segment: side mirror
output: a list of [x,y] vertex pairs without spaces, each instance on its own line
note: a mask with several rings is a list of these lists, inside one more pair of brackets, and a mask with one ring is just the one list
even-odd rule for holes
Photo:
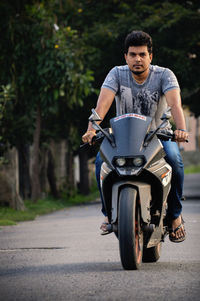
[[89,121],[93,122],[96,121],[102,121],[102,120],[95,110],[94,109],[90,110],[92,111],[92,113],[90,117],[89,116]]

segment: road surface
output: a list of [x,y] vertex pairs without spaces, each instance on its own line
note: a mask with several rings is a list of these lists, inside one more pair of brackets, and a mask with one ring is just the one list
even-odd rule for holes
[[143,263],[139,271],[123,271],[120,261],[118,243],[114,235],[101,236],[99,228],[102,219],[99,203],[75,207],[39,217],[34,221],[20,223],[15,226],[1,227],[0,234],[0,301],[7,301],[41,301],[96,300],[135,300],[161,301],[165,300],[196,301],[200,299],[200,195],[200,182],[192,178],[192,192],[187,184],[186,191],[190,198],[183,202],[183,215],[186,222],[187,238],[185,242],[178,244],[171,243],[167,238],[163,245],[161,259],[156,263]]

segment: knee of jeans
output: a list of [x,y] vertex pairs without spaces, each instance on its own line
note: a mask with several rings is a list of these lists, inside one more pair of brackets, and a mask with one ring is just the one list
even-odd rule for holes
[[182,169],[184,166],[183,161],[181,155],[177,154],[172,157],[168,158],[168,160],[167,160],[169,164],[170,164],[173,169]]

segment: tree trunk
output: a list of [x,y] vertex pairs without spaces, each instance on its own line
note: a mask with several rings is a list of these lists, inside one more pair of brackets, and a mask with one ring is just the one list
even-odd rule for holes
[[47,176],[51,192],[51,194],[54,196],[52,197],[58,198],[59,196],[56,184],[55,170],[54,161],[51,150],[48,150],[48,161],[47,172]]
[[85,151],[81,151],[79,152],[80,168],[80,183],[79,187],[80,191],[81,194],[88,195],[90,191],[89,184],[89,178],[88,161],[88,153]]
[[21,143],[18,147],[18,151],[19,169],[19,192],[20,196],[24,199],[29,199],[31,196],[31,182],[29,170],[30,162],[30,157],[29,146],[22,144]]
[[36,123],[33,140],[33,146],[32,173],[31,183],[32,189],[31,199],[35,202],[40,198],[41,194],[40,176],[39,159],[39,144],[40,140],[41,124],[41,113],[40,108],[38,105],[37,110]]
[[0,203],[7,206],[8,205],[12,208],[16,210],[21,210],[22,212],[25,208],[24,203],[22,199],[19,194],[19,165],[18,154],[18,150],[14,148],[13,148],[9,150],[8,149],[6,156],[8,159],[8,163],[6,164],[2,164],[0,170]]
[[66,161],[66,166],[67,164],[66,168],[67,184],[67,189],[70,196],[73,192],[74,188],[74,169],[73,156],[73,152],[69,146],[66,156],[67,156]]
[[13,173],[14,171],[13,178],[10,182],[12,186],[12,196],[10,206],[16,210],[18,210],[23,211],[25,208],[24,202],[23,201],[19,194],[19,164],[18,155],[18,151],[17,149],[14,153],[14,155],[13,159],[15,162],[13,167],[14,167]]
[[198,150],[199,152],[200,148],[199,133],[199,119],[200,117],[197,117],[196,120],[196,133],[195,140],[196,144],[195,142],[196,146],[196,150]]

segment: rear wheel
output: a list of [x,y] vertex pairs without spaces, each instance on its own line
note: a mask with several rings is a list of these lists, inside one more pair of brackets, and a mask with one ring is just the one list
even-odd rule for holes
[[157,246],[149,248],[145,248],[144,246],[143,251],[143,256],[142,261],[145,262],[154,262],[158,261],[159,257],[160,259],[161,249],[161,243],[162,245],[161,241]]
[[138,269],[141,264],[142,260],[143,244],[143,233],[141,229],[140,207],[137,198],[137,192],[134,188],[130,187],[123,187],[120,193],[119,200],[119,216],[118,214],[119,222],[118,226],[119,242],[121,262],[124,269],[130,270],[134,269]]

